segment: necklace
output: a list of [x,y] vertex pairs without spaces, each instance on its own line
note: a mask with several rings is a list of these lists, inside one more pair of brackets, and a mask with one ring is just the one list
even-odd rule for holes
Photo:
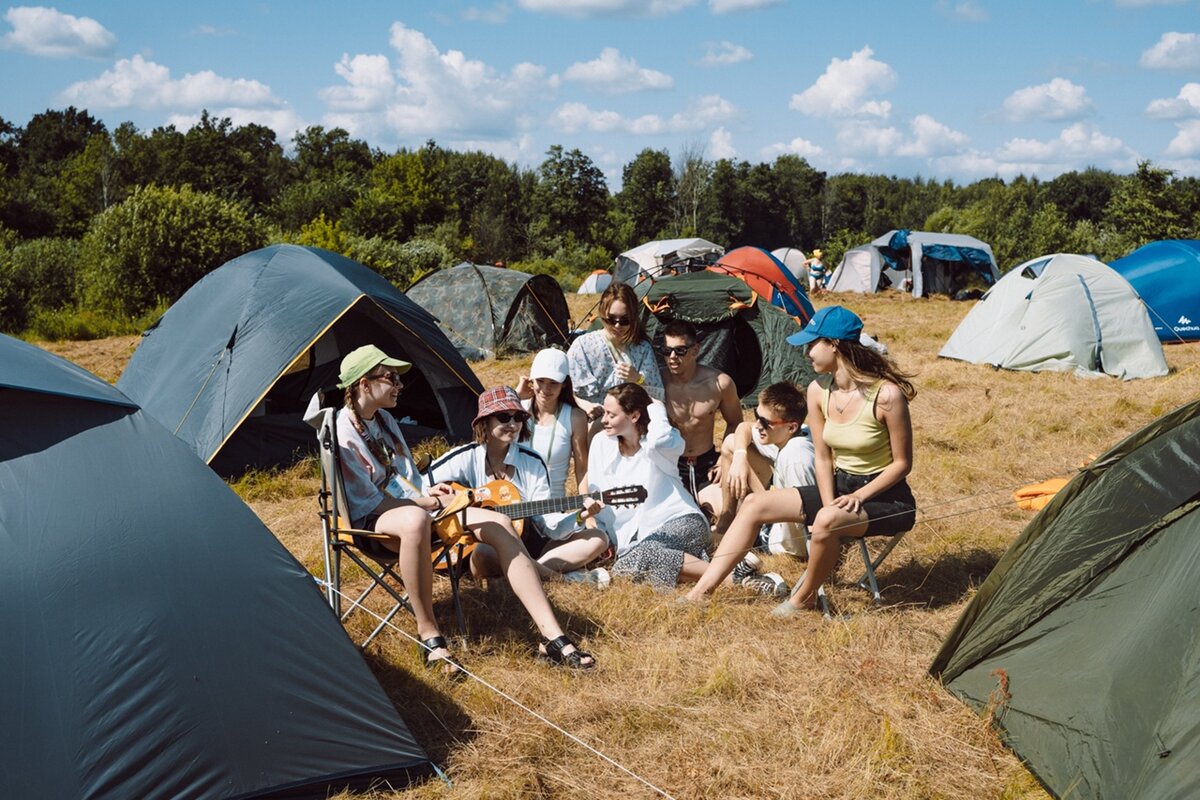
[[861,391],[856,385],[853,389],[838,389],[834,391],[839,394],[849,393],[849,397],[843,403],[839,405],[835,399],[831,396],[831,400],[838,414],[842,414],[848,406]]
[[500,469],[496,469],[492,462],[490,457],[485,453],[485,468],[493,479],[508,480],[507,465],[502,462]]

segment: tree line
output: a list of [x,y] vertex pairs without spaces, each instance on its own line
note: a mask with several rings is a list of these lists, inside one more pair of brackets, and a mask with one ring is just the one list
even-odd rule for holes
[[102,335],[145,323],[209,270],[248,250],[276,242],[310,244],[341,252],[376,269],[403,289],[426,271],[468,260],[551,274],[571,289],[590,271],[609,267],[615,254],[652,239],[698,236],[726,246],[824,248],[826,262],[835,265],[843,252],[897,227],[971,234],[991,244],[1002,270],[1047,252],[1079,252],[1110,260],[1154,239],[1200,237],[1200,182],[1143,161],[1130,176],[1092,168],[1041,181],[1035,177],[990,178],[968,183],[864,174],[826,174],[795,155],[781,155],[770,163],[705,158],[702,148],[686,147],[677,153],[646,148],[622,168],[621,189],[611,192],[602,171],[581,151],[553,145],[537,168],[524,168],[483,152],[449,150],[430,140],[418,148],[383,152],[339,128],[309,127],[284,147],[272,129],[256,124],[238,125],[205,112],[187,132],[168,125],[144,132],[127,121],[110,130],[86,111],[70,107],[36,114],[22,127],[0,118],[0,330],[46,336]]

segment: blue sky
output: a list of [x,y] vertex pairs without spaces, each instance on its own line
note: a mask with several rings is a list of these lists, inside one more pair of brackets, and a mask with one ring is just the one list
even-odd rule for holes
[[170,122],[185,130],[205,108],[218,115],[270,125],[284,143],[306,125],[341,126],[379,148],[416,147],[429,138],[454,149],[481,149],[526,166],[537,166],[552,143],[582,150],[619,186],[621,168],[645,147],[757,162],[796,152],[819,169],[972,180],[993,175],[1036,174],[1044,178],[1091,165],[1127,173],[1143,158],[1187,175],[1200,174],[1200,0],[942,0],[853,2],[780,0],[504,0],[500,2],[253,2],[137,3],[116,0],[5,7],[0,18],[0,116],[19,125],[46,108],[82,107],[112,126],[129,119],[144,131]]

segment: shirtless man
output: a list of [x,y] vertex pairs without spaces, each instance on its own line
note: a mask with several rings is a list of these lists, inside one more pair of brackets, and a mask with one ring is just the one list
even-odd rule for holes
[[699,348],[695,326],[683,321],[673,321],[664,328],[664,345],[661,350],[668,368],[664,378],[665,403],[670,421],[682,434],[685,444],[684,452],[679,461],[679,473],[685,487],[694,495],[714,480],[712,472],[720,456],[714,446],[715,421],[718,411],[724,419],[727,430],[732,431],[742,422],[743,416],[735,385],[731,377],[713,368],[698,363]]

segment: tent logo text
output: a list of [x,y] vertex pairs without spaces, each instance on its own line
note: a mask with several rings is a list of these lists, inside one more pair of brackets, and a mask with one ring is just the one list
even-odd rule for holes
[[1193,322],[1190,319],[1183,315],[1182,314],[1178,321],[1178,325],[1189,325]]

